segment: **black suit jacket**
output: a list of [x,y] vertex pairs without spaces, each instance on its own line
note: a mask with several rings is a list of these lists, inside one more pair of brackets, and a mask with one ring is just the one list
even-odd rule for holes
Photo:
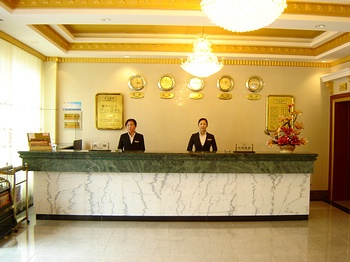
[[187,151],[193,151],[193,144],[195,147],[195,151],[210,151],[210,147],[212,147],[212,151],[217,151],[217,147],[214,135],[207,133],[206,140],[203,146],[202,145],[200,141],[200,136],[199,132],[197,133],[192,134],[188,144]]
[[120,136],[119,144],[118,145],[118,149],[122,149],[123,151],[134,150],[145,151],[145,149],[144,138],[142,134],[136,133],[135,133],[133,141],[133,143],[130,142],[130,139],[128,133],[125,133]]

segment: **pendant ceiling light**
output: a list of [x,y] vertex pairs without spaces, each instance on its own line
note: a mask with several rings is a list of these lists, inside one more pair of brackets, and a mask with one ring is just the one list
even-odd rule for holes
[[210,20],[217,25],[229,31],[236,32],[243,32],[256,30],[264,27],[275,21],[283,12],[286,7],[287,7],[286,0],[201,0],[201,6],[202,10]]
[[187,60],[182,62],[181,67],[186,71],[191,74],[195,76],[202,77],[206,77],[215,73],[219,71],[223,68],[223,58],[219,61],[217,57],[212,52],[211,43],[204,34],[200,34],[195,40],[193,44],[193,53],[188,56]]

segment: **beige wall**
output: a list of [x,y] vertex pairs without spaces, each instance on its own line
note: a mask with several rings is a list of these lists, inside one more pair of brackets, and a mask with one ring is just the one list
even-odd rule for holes
[[[124,94],[124,118],[135,118],[138,122],[137,131],[145,135],[146,151],[175,152],[185,152],[190,134],[198,131],[197,120],[201,117],[206,117],[209,121],[208,131],[215,135],[219,151],[234,150],[236,143],[254,144],[254,150],[258,152],[279,152],[278,147],[270,148],[266,146],[267,137],[264,133],[265,123],[265,100],[268,95],[294,95],[296,108],[304,112],[300,117],[300,121],[304,122],[306,128],[302,135],[310,140],[308,145],[296,148],[296,152],[310,152],[319,154],[315,167],[315,172],[312,178],[312,190],[328,190],[329,99],[330,95],[328,89],[321,85],[320,77],[331,71],[325,68],[254,66],[226,66],[218,73],[205,79],[204,98],[200,100],[192,100],[188,98],[190,92],[185,85],[190,76],[177,65],[149,64],[78,63],[59,63],[58,68],[57,105],[58,111],[58,144],[71,144],[75,138],[83,138],[84,148],[89,150],[90,142],[94,141],[109,142],[112,150],[116,148],[120,134],[125,133],[126,129],[113,131],[99,130],[95,129],[95,113],[94,102],[95,94],[101,92],[120,93]],[[63,102],[75,102],[82,101],[82,129],[77,131],[64,129],[62,108]],[[172,74],[176,80],[176,86],[172,91],[175,95],[174,99],[166,100],[159,98],[160,91],[157,86],[157,81],[160,76],[167,73]],[[142,90],[146,96],[142,99],[133,99],[129,97],[130,90],[127,85],[128,79],[132,74],[141,74],[146,78],[147,86]],[[246,100],[246,95],[250,93],[245,86],[246,79],[252,75],[259,75],[265,82],[265,86],[259,94],[263,97],[257,101]],[[224,74],[230,75],[235,81],[235,88],[230,92],[234,97],[230,100],[221,100],[216,97],[220,92],[216,86],[217,79]]]

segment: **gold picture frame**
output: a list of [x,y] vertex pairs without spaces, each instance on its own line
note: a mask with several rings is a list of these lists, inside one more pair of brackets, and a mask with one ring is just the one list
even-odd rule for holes
[[96,128],[100,130],[118,130],[122,129],[124,125],[123,122],[123,95],[120,93],[97,93],[95,97],[95,102],[96,124]]
[[266,130],[271,131],[276,131],[279,124],[278,120],[280,116],[284,115],[285,116],[289,115],[288,108],[289,110],[289,105],[293,104],[294,106],[294,97],[290,95],[268,95],[266,99]]

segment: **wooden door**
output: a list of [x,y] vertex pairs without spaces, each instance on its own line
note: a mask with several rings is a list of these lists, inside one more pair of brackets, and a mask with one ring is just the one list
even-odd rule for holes
[[339,95],[331,97],[331,132],[330,155],[330,175],[329,182],[330,202],[339,201],[348,207],[350,203],[350,126],[350,94],[345,95]]

